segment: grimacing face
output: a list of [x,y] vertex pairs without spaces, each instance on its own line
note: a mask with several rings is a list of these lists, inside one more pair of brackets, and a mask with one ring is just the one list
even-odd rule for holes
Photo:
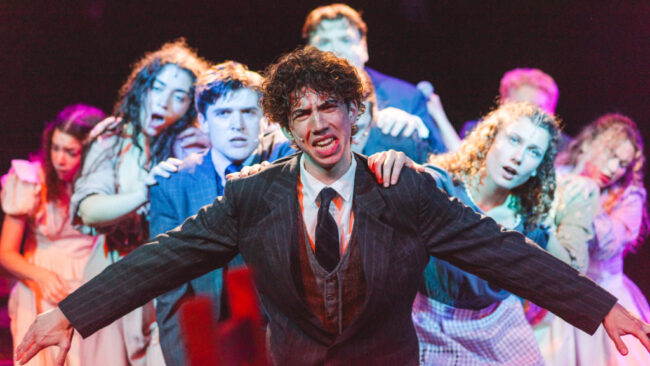
[[300,92],[290,111],[289,122],[289,131],[296,144],[306,155],[306,169],[311,173],[317,172],[342,173],[348,166],[351,158],[350,141],[352,124],[356,121],[358,110],[356,105],[348,106],[342,101],[328,96],[318,94],[312,90],[308,89]]
[[214,103],[207,107],[204,114],[199,113],[199,122],[203,131],[209,135],[212,148],[234,163],[239,164],[249,156],[256,149],[260,142],[262,111],[259,105],[259,93],[247,87],[225,93]]
[[581,175],[591,178],[602,189],[607,188],[619,181],[631,167],[634,161],[636,151],[633,144],[627,137],[619,135],[616,131],[609,129],[597,137],[589,144],[584,147],[584,152],[580,154],[576,165],[577,169]]
[[345,59],[353,65],[359,68],[363,68],[368,59],[367,43],[365,37],[362,37],[358,29],[351,24],[346,18],[341,18],[337,19],[324,19],[310,35],[308,41],[309,45],[313,46],[322,51],[327,52],[332,52],[337,56]]
[[55,171],[59,179],[66,182],[71,182],[75,176],[80,167],[81,161],[82,143],[73,136],[55,129],[52,136],[50,153],[50,157]]
[[192,76],[186,71],[173,64],[168,64],[162,68],[160,72],[155,78],[151,87],[146,93],[142,106],[141,113],[142,130],[148,136],[152,137],[157,135],[166,128],[177,122],[184,116],[191,104],[190,90],[192,85]]
[[501,128],[486,155],[486,179],[499,187],[511,190],[525,183],[536,171],[542,161],[551,141],[551,137],[548,131],[543,127],[535,124],[525,115],[515,121]]

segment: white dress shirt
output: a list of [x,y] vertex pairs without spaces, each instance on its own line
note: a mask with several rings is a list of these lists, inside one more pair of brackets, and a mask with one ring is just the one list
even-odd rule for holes
[[353,156],[348,170],[336,181],[330,185],[326,185],[318,180],[305,169],[304,153],[300,159],[300,183],[302,195],[301,203],[303,219],[313,250],[315,239],[315,232],[317,224],[318,211],[320,206],[318,198],[322,189],[329,187],[335,190],[338,195],[332,201],[329,208],[329,212],[337,223],[339,234],[339,245],[341,257],[349,244],[353,223],[352,208],[355,174],[357,165]]

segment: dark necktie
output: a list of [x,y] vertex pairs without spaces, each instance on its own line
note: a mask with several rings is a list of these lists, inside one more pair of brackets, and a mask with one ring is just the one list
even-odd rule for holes
[[339,261],[339,236],[337,223],[329,212],[330,203],[337,194],[335,190],[331,188],[325,188],[319,193],[320,205],[318,212],[316,231],[315,236],[315,252],[316,258],[321,266],[330,273],[334,269]]
[[231,164],[225,169],[225,175],[232,174],[230,173],[235,173],[241,171],[242,167],[241,165]]

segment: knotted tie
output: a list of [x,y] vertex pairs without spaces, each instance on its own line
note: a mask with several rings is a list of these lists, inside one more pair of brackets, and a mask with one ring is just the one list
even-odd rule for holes
[[329,212],[330,203],[337,194],[335,190],[331,188],[325,188],[319,193],[320,205],[318,212],[315,237],[315,256],[321,266],[330,273],[334,269],[339,261],[339,236],[337,223]]
[[242,167],[241,165],[231,164],[225,169],[225,175],[227,176],[228,174],[235,173],[241,171]]

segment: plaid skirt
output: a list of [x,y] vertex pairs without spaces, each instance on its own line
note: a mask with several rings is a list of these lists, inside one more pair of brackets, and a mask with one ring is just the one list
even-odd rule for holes
[[457,365],[461,366],[480,365],[514,365],[518,366],[531,365],[545,365],[531,327],[525,319],[522,306],[518,298],[512,295],[502,301],[480,310],[459,309],[436,301],[418,293],[413,306],[412,317],[419,341],[421,365]]

